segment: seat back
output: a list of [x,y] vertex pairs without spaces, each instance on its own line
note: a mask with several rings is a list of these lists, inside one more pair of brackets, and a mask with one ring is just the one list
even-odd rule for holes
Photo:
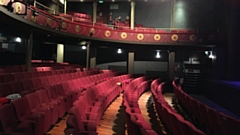
[[78,108],[74,106],[74,107],[71,108],[69,112],[70,116],[68,117],[71,117],[67,119],[67,126],[70,127],[74,127],[76,130],[81,131],[86,131],[83,124],[82,120],[81,115]]
[[44,89],[40,89],[42,90],[39,90],[35,92],[38,96],[40,103],[41,104],[45,104],[50,102],[48,101],[50,101],[46,90]]
[[0,126],[1,131],[6,132],[11,132],[15,130],[17,126],[18,122],[13,106],[9,104],[7,104],[5,105],[0,107],[0,118],[1,128]]
[[11,94],[12,93],[10,85],[7,83],[4,83],[0,84],[0,97],[4,97]]
[[29,104],[26,98],[25,97],[17,99],[10,103],[14,106],[17,118],[19,121],[23,121],[29,117],[31,113],[29,106]]
[[25,96],[27,98],[29,105],[29,109],[30,107],[31,112],[33,112],[41,108],[41,105],[37,94],[36,93],[32,93],[30,94],[29,94]]

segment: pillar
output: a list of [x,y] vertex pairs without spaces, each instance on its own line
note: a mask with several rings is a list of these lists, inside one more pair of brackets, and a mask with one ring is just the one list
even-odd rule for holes
[[30,34],[29,37],[28,42],[26,55],[26,59],[27,71],[30,72],[31,72],[31,66],[32,54],[33,40],[33,34]]
[[57,44],[57,58],[56,62],[59,63],[64,62],[64,45],[62,44]]
[[64,14],[68,13],[67,12],[67,0],[64,0]]
[[134,25],[135,11],[135,2],[131,1],[131,5],[130,3],[131,8],[130,19],[130,28],[133,29],[134,29]]
[[36,6],[36,0],[34,0],[34,4],[33,2],[35,8]]
[[95,22],[96,24],[97,14],[97,2],[93,2],[93,17],[92,15],[93,19],[92,17],[93,21],[92,19],[94,25]]
[[128,68],[128,74],[134,74],[134,52],[129,52],[128,55],[128,64],[127,62],[128,66],[127,64]]
[[170,80],[174,79],[174,71],[175,57],[175,52],[169,52],[169,59],[168,66],[169,78]]
[[170,28],[174,28],[175,14],[175,5],[176,1],[174,0],[171,2],[171,16],[170,20],[171,18],[170,23]]
[[87,54],[86,59],[86,70],[90,69],[89,68],[89,64],[90,52],[90,43],[87,43],[87,52],[86,56]]
[[91,48],[90,53],[90,68],[96,68],[96,60],[97,48],[93,47],[95,48]]

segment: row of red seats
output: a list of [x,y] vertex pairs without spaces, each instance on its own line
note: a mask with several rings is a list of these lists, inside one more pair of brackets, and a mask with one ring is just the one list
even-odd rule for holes
[[[76,92],[82,92],[82,88],[85,86],[76,85],[83,83],[80,77],[75,79],[71,79],[67,81],[63,81],[63,82],[48,86],[43,89],[37,91],[33,93],[27,95],[22,98],[17,99],[10,103],[11,104],[6,104],[0,107],[0,117],[1,125],[0,129],[4,134],[17,135],[41,135],[47,132],[51,125],[55,124],[59,117],[60,118],[71,108],[72,104],[77,98],[80,93]],[[107,77],[111,77],[116,74],[113,72],[103,72],[105,73],[94,75],[86,76],[90,78],[82,77],[85,80],[91,78],[91,82],[98,83],[98,81],[103,80]],[[73,81],[76,87],[73,87]]]
[[[77,65],[71,65],[51,63],[52,64],[48,63],[35,63],[37,64],[32,64],[31,72],[43,71],[47,71],[59,69],[63,69],[74,68],[82,69],[83,68]],[[27,66],[25,65],[12,65],[10,66],[1,66],[0,69],[0,75],[3,74],[9,73],[22,72],[26,72],[27,70]]]
[[83,13],[69,12],[67,13],[69,14],[61,14],[59,15],[65,19],[71,20],[72,21],[86,24],[86,23],[90,25],[92,25],[92,17],[89,15]]
[[92,20],[83,18],[73,17],[73,21],[75,22],[87,24],[92,25]]
[[217,110],[210,107],[204,104],[193,98],[186,93],[182,90],[181,85],[179,85],[178,80],[174,80],[172,83],[174,87],[174,92],[176,96],[179,101],[199,122],[204,125],[206,132],[222,135],[230,134],[233,135],[239,135],[240,133],[240,120],[236,118],[229,116],[226,114],[222,112],[218,112]]
[[82,18],[91,19],[92,17],[90,15],[83,13],[72,12],[68,12],[68,14],[73,16],[76,17]]
[[64,74],[79,72],[80,71],[77,67],[77,69],[73,68],[71,69],[64,69],[54,70],[50,70],[35,72],[21,72],[13,73],[1,74],[0,77],[0,84],[3,83],[7,83],[15,81],[19,81],[21,80],[35,78],[48,76]]
[[145,77],[139,77],[131,81],[125,90],[123,96],[123,105],[125,109],[125,112],[127,124],[127,130],[129,135],[157,135],[157,133],[156,132],[152,130],[151,126],[145,121],[141,113],[141,111],[138,104],[138,100],[141,95],[145,90],[149,89],[149,82],[148,80],[147,82]]
[[[33,92],[46,86],[52,85],[58,83],[73,79],[86,76],[92,75],[100,73],[100,71],[91,70],[89,71],[79,72],[69,73],[63,74],[49,75],[38,77],[31,78],[18,80],[12,82],[0,84],[0,97],[5,97],[8,95],[17,93],[21,95],[25,95],[29,93]],[[84,82],[88,83],[85,81],[84,81]]]
[[158,115],[160,119],[172,133],[174,135],[185,135],[189,134],[194,135],[206,135],[205,133],[195,127],[193,124],[186,120],[172,108],[164,98],[163,94],[165,89],[169,89],[167,84],[165,83],[161,83],[161,80],[157,79],[153,81],[151,85],[151,90],[155,104],[155,107]]
[[31,60],[31,63],[55,63],[54,60]]
[[67,120],[67,126],[65,130],[65,135],[75,135],[83,134],[96,135],[97,133],[97,127],[100,121],[102,116],[107,108],[116,97],[122,92],[122,87],[118,84],[123,83],[124,83],[131,77],[128,75],[122,75],[115,77],[109,78],[105,81],[96,85],[85,91],[81,93],[81,94],[78,98],[73,104],[74,106],[70,109],[69,114],[69,116]]

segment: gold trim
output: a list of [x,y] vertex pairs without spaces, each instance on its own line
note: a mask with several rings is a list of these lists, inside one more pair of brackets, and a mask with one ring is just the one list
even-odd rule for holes
[[197,37],[195,34],[191,34],[189,38],[191,41],[196,41]]
[[178,35],[177,34],[173,34],[171,37],[172,41],[177,41],[178,39]]
[[0,0],[0,5],[3,5],[5,0]]
[[62,22],[62,26],[61,24],[62,28],[66,29],[64,28],[66,28],[66,22]]
[[48,18],[47,17],[47,21],[46,19],[48,25],[51,25],[52,21],[52,19]]
[[90,29],[90,33],[95,34],[95,30],[96,29],[92,28]]
[[105,36],[108,37],[112,36],[111,35],[111,32],[108,30],[105,31]]
[[31,16],[31,19],[33,22],[37,22],[38,18],[38,16]]
[[143,40],[144,39],[144,35],[142,34],[138,34],[137,37],[138,40]]
[[159,34],[155,34],[154,36],[154,40],[157,41],[159,41],[161,39],[161,35]]
[[75,31],[78,32],[80,31],[80,26],[78,25],[75,26]]
[[16,2],[15,5],[15,12],[19,14],[21,13],[22,9],[22,4],[20,2]]
[[126,39],[127,37],[127,33],[126,32],[122,32],[121,35],[121,36],[122,39]]

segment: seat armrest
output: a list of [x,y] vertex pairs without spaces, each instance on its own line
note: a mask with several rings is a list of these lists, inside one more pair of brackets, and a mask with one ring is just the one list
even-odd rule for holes
[[85,121],[87,120],[82,120],[83,124],[86,128],[87,131],[96,131],[97,125],[98,124],[94,121],[90,120]]
[[30,120],[26,120],[22,122],[16,127],[16,131],[19,132],[23,132],[27,129],[30,128],[28,129],[33,129],[35,124],[35,121]]

